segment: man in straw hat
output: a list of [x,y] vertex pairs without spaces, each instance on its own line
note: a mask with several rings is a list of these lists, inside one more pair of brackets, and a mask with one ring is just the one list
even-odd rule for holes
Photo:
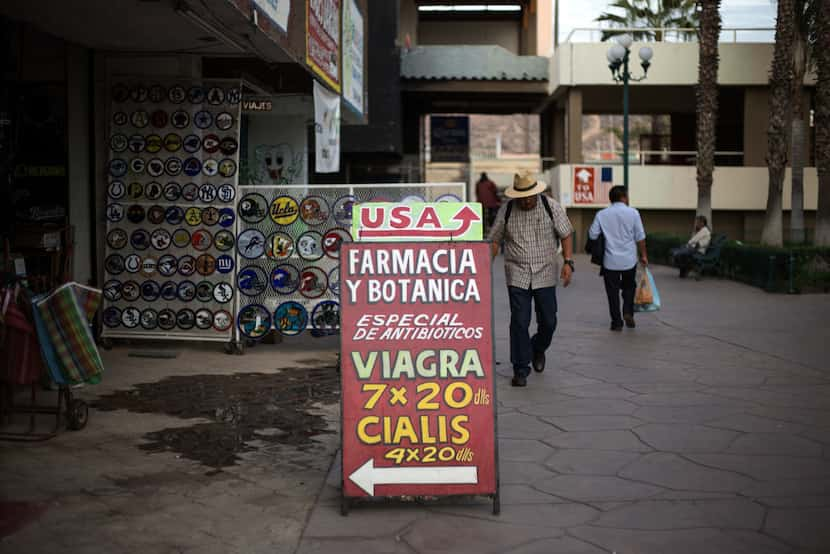
[[[513,185],[504,192],[511,200],[501,206],[488,238],[492,242],[493,256],[497,255],[501,241],[505,246],[505,270],[511,308],[510,337],[510,352],[514,373],[511,385],[521,387],[526,386],[531,364],[536,372],[545,370],[545,353],[551,343],[557,324],[557,310],[556,287],[560,280],[565,287],[569,285],[574,267],[572,256],[572,238],[573,228],[562,206],[544,193],[548,185],[530,175],[515,174]],[[531,302],[535,302],[537,333],[530,338]],[[561,242],[564,259],[562,264],[557,250]]]

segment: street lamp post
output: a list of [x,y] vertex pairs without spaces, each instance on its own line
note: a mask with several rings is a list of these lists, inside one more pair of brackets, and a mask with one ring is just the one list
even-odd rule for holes
[[630,48],[634,40],[628,33],[616,37],[616,43],[609,48],[606,55],[614,81],[623,84],[623,113],[624,117],[623,128],[623,150],[624,184],[627,191],[629,184],[629,83],[642,81],[646,78],[653,54],[653,50],[647,46],[640,47],[639,55],[644,73],[639,77],[634,77],[629,70]]

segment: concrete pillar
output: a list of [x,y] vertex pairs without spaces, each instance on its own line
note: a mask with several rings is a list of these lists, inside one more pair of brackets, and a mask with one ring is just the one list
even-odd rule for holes
[[582,163],[583,159],[582,154],[582,91],[579,89],[571,88],[568,93],[566,111],[565,141],[566,145],[565,157],[564,161],[568,163]]
[[757,167],[766,166],[767,137],[769,102],[769,95],[767,87],[746,87],[744,95],[744,148],[744,166],[752,166]]
[[71,271],[73,280],[85,284],[94,282],[93,258],[96,219],[92,213],[93,207],[94,178],[90,166],[90,157],[93,147],[93,138],[90,125],[90,107],[92,91],[90,87],[90,60],[88,50],[77,46],[67,46],[67,109],[69,221],[74,230],[74,250]]

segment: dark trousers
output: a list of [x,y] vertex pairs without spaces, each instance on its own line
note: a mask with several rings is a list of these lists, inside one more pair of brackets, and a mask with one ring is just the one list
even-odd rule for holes
[[625,315],[633,315],[634,311],[634,300],[636,288],[636,266],[629,270],[618,271],[603,268],[603,272],[604,282],[609,304],[609,311],[612,324],[622,326],[623,320],[620,311],[620,292],[622,292],[622,313]]
[[[511,313],[510,332],[510,349],[511,361],[515,375],[525,377],[529,375],[533,352],[545,352],[550,345],[557,325],[557,310],[556,287],[550,287],[535,289],[525,289],[508,286]],[[532,301],[535,305],[537,328],[537,333],[531,338],[529,332]]]
[[675,248],[670,251],[672,262],[675,267],[679,268],[681,277],[685,277],[694,265],[694,256],[697,252],[697,249],[687,246],[682,246],[684,247]]

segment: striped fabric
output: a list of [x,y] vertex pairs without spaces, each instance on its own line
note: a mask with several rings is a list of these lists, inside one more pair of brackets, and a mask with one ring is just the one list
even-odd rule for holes
[[35,310],[38,316],[38,329],[40,333],[41,346],[52,376],[56,382],[73,384],[83,382],[94,384],[100,382],[103,371],[103,363],[94,340],[89,324],[89,318],[94,315],[101,301],[101,291],[82,286],[75,283],[70,283],[61,287],[47,297],[35,303]]

